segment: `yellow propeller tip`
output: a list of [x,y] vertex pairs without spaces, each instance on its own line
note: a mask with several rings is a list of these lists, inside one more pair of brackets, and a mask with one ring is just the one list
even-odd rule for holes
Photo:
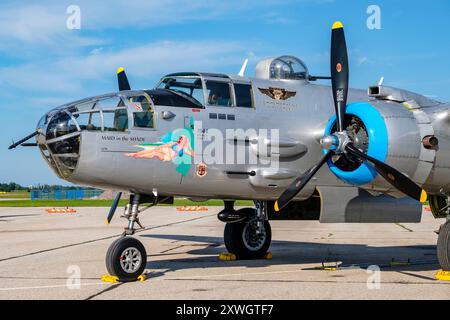
[[274,205],[274,210],[277,212],[281,211],[280,210],[278,205],[278,201],[276,201]]
[[124,68],[123,67],[119,67],[117,70],[117,74],[118,74],[122,72],[124,72]]
[[107,220],[109,219],[106,220],[106,225],[109,225],[111,223]]
[[334,23],[332,27],[333,31],[335,29],[343,28],[343,24],[339,21],[338,21],[334,22]]
[[425,203],[426,202],[428,197],[426,191],[424,190],[422,190],[420,198],[420,202],[423,203]]

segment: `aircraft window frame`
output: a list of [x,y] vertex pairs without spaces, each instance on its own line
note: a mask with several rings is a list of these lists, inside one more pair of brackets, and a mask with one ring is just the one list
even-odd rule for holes
[[[129,129],[130,127],[134,130],[144,130],[155,131],[156,129],[156,116],[154,104],[152,100],[149,95],[144,92],[140,92],[138,93],[134,93],[129,95],[123,96],[122,97],[129,108],[133,110],[133,111],[128,114],[129,118]],[[145,126],[147,127],[143,127],[137,126],[135,124],[135,114],[137,114],[138,113],[151,113],[152,117],[152,123],[151,127]],[[139,97],[137,96],[142,96],[146,98],[148,102],[149,107],[147,111],[135,111],[136,106],[133,105],[133,101],[129,100],[134,97]]]
[[[75,120],[80,131],[85,130],[91,132],[109,132],[126,133],[130,133],[129,127],[130,119],[126,102],[123,96],[119,95],[112,95],[94,99],[89,101],[85,101],[80,105],[92,105],[91,109],[70,113]],[[105,125],[104,112],[108,113],[117,111],[120,110],[124,110],[127,112],[127,116],[128,122],[127,127],[124,131],[120,130],[105,130]],[[98,113],[100,117],[100,130],[97,126],[94,130],[86,128],[81,129],[78,122],[74,116],[83,114],[89,114],[89,124],[91,124],[92,119],[93,115]],[[107,107],[103,108],[99,102],[106,100],[110,100],[118,97],[117,107]],[[77,107],[77,105],[74,106]]]
[[[255,104],[255,100],[253,92],[253,86],[251,82],[237,81],[232,81],[232,87],[234,103],[234,107],[249,109],[256,109]],[[235,85],[246,85],[250,87],[250,93],[251,105],[250,107],[246,106],[238,105],[238,101],[235,88]]]
[[[119,108],[111,109],[107,109],[101,110],[102,114],[102,131],[105,132],[119,132],[117,133],[129,132],[129,120],[128,111],[126,107],[117,107]],[[125,126],[122,128],[117,128],[116,126],[116,122],[117,112],[124,110],[126,114],[127,121]],[[113,114],[113,127],[106,127],[105,124],[105,114]]]
[[[206,104],[205,101],[205,84],[202,77],[200,76],[193,76],[195,75],[185,76],[178,75],[176,76],[166,76],[161,79],[157,84],[154,89],[162,89],[167,90],[176,94],[190,101],[194,104],[198,106],[198,108],[204,108]],[[165,80],[170,79],[168,78],[177,79],[193,79],[200,80],[201,86],[201,88],[197,88],[195,89],[199,89],[201,93],[201,97],[203,101],[199,101],[195,96],[181,90],[173,90],[164,86],[161,87]]]
[[74,105],[74,106],[77,110],[76,112],[72,112],[72,114],[74,113],[90,111],[94,109],[97,103],[97,100],[90,100],[80,103]]
[[[119,106],[121,102],[123,105],[123,100],[121,96],[119,95],[111,95],[113,96],[108,96],[96,99],[93,109],[102,110],[110,110],[110,109],[114,110],[117,108],[119,108],[123,106]],[[103,104],[103,103],[107,103],[108,100],[115,100],[118,102],[114,105],[116,106],[110,106],[108,105],[104,107]]]
[[[206,78],[203,78],[204,95],[206,104],[206,106],[211,107],[228,108],[232,108],[236,106],[235,101],[234,90],[231,79],[227,79],[204,77]],[[208,86],[207,88],[208,82],[221,83],[227,84],[228,85],[229,95],[230,104],[228,105],[214,105],[209,103],[209,99]]]

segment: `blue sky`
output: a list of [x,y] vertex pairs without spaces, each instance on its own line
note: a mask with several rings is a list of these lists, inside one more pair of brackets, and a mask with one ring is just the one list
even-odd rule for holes
[[[175,1],[129,0],[92,1],[82,0],[43,0],[39,1],[3,1],[0,5],[0,90],[0,182],[14,181],[25,185],[41,183],[63,183],[50,170],[35,148],[19,148],[14,151],[6,150],[12,139],[17,139],[33,131],[40,117],[48,110],[63,103],[87,96],[116,91],[116,67],[123,65],[126,69],[133,88],[150,88],[166,73],[178,71],[201,71],[237,73],[244,59],[249,58],[248,74],[253,75],[254,66],[259,59],[284,54],[295,55],[304,60],[313,75],[327,75],[329,71],[330,28],[334,20],[342,20],[345,26],[350,58],[351,86],[361,88],[377,83],[381,76],[385,76],[385,84],[400,87],[444,100],[450,100],[450,2],[446,0],[419,1],[385,0],[280,0]],[[70,30],[66,28],[67,7],[74,4],[81,8],[81,30]],[[368,6],[374,4],[381,8],[381,30],[369,30],[366,25]]]

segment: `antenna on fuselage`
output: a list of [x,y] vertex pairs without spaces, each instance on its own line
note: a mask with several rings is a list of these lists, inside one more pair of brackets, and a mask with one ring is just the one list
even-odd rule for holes
[[245,73],[247,67],[248,61],[248,59],[245,59],[241,68],[238,74],[239,76],[243,77]]
[[384,76],[382,76],[379,81],[378,86],[381,86],[383,84],[384,80]]

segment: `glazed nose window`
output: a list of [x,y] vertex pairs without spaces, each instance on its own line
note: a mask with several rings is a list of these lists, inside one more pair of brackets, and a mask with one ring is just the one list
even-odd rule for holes
[[45,144],[41,144],[40,147],[41,152],[49,163],[54,171],[62,178],[68,178],[74,171],[78,162],[80,142],[80,132],[75,119],[67,110],[69,109],[61,109],[52,116],[47,126],[46,139]]
[[64,110],[61,110],[53,116],[48,125],[47,129],[46,138],[50,140],[50,139],[54,139],[77,131],[77,127],[71,116]]

